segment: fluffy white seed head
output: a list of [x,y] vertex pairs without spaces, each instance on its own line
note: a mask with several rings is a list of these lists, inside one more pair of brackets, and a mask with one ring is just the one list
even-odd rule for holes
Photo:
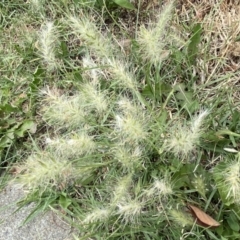
[[140,148],[140,146],[133,147],[133,149],[126,146],[124,146],[118,145],[114,150],[114,155],[115,159],[121,163],[123,167],[130,171],[138,167],[142,160],[142,152]]
[[134,74],[132,73],[128,70],[129,66],[128,64],[124,63],[122,62],[124,61],[114,60],[110,60],[108,61],[110,66],[109,69],[110,73],[118,85],[123,88],[126,89],[130,90],[134,92],[137,90],[136,85],[136,81],[134,77]]
[[61,127],[74,129],[78,128],[84,124],[85,122],[85,118],[86,114],[84,110],[84,106],[82,104],[81,97],[78,95],[69,97],[64,95],[60,95],[57,91],[58,90],[50,90],[48,89],[44,92],[46,96],[43,102],[42,114],[43,112],[43,119],[51,125],[61,128]]
[[88,56],[83,57],[82,62],[83,66],[85,69],[84,73],[82,74],[88,79],[90,79],[92,85],[97,86],[99,85],[99,78],[100,76],[104,76],[104,71],[101,70],[90,56],[86,55]]
[[105,92],[104,92],[100,90],[98,85],[94,85],[93,83],[84,83],[86,84],[82,84],[81,88],[82,102],[85,106],[85,109],[90,111],[91,113],[91,110],[95,110],[98,114],[103,114],[108,108],[108,98]]
[[236,160],[234,161],[228,165],[224,172],[220,173],[224,175],[224,188],[228,191],[227,198],[232,198],[235,202],[239,203],[240,195],[240,177],[239,179],[240,171],[240,160]]
[[83,40],[88,47],[91,52],[96,56],[102,58],[107,58],[112,57],[113,53],[112,52],[113,47],[112,46],[111,38],[107,38],[102,34],[101,33],[93,22],[94,21],[90,21],[91,17],[92,16],[81,16],[81,18],[70,16],[68,19],[68,23],[72,30],[75,35],[79,36],[81,40]]
[[164,149],[167,151],[171,151],[177,156],[186,156],[195,149],[196,146],[199,142],[200,136],[201,138],[202,131],[201,127],[204,119],[208,114],[208,111],[204,111],[197,115],[193,120],[186,124],[183,124],[179,122],[175,123],[175,125],[170,128],[169,133],[169,137],[166,141],[164,145]]
[[83,224],[87,224],[94,223],[100,221],[101,223],[108,219],[108,217],[109,217],[111,213],[110,209],[106,208],[99,208],[95,209],[91,212],[87,214],[82,222]]
[[202,197],[206,198],[207,186],[206,181],[205,183],[205,179],[202,175],[198,175],[194,174],[194,178],[192,179],[192,183],[195,188],[199,193]]
[[152,64],[156,64],[162,61],[166,54],[165,55],[164,46],[166,45],[167,41],[165,36],[166,34],[166,28],[169,21],[172,15],[171,12],[173,8],[173,1],[171,1],[164,9],[157,18],[157,22],[154,24],[149,24],[148,28],[144,27],[146,26],[141,26],[139,31],[138,33],[137,42],[139,43],[140,49],[140,53],[143,59],[144,59],[151,62]]
[[43,25],[42,26],[39,34],[39,38],[37,48],[38,46],[39,53],[45,63],[48,70],[51,71],[57,68],[58,64],[58,62],[55,55],[56,47],[58,43],[58,32],[56,27],[53,22],[48,22]]
[[132,183],[132,175],[130,174],[118,180],[117,184],[116,185],[113,190],[113,194],[112,205],[115,205],[127,198],[129,197],[129,189]]
[[48,150],[53,152],[63,158],[70,159],[77,158],[81,156],[86,155],[90,153],[94,150],[95,146],[95,144],[92,137],[89,136],[85,133],[80,133],[82,134],[77,134],[69,136],[56,138],[52,139],[48,138],[46,139],[47,147]]
[[129,143],[136,144],[147,138],[148,133],[149,123],[149,116],[146,116],[145,111],[145,109],[126,98],[122,98],[118,103],[119,109],[119,114],[116,114],[115,119],[115,130],[116,134],[122,142],[122,146],[125,143]]
[[124,116],[122,115],[116,115],[115,118],[115,129],[117,134],[122,138],[124,142],[128,142],[137,143],[141,141],[146,138],[147,134],[143,121],[141,121],[141,119],[129,114],[129,115]]
[[207,110],[203,110],[205,111],[201,111],[198,115],[194,117],[191,123],[192,126],[191,127],[192,132],[197,134],[198,133],[201,131],[201,127],[203,122],[205,118],[209,113],[209,111]]
[[165,198],[169,195],[173,193],[173,191],[171,185],[171,184],[167,178],[163,178],[165,179],[155,179],[155,180],[150,188],[146,192],[147,197],[152,197],[156,196],[160,198]]
[[62,159],[48,152],[38,152],[40,153],[33,154],[27,158],[25,162],[21,164],[18,168],[20,173],[17,178],[16,182],[25,187],[32,190],[36,189],[40,189],[44,190],[48,187],[54,187],[65,186],[69,184],[78,174],[76,170],[72,165],[71,162],[67,161],[66,159]]
[[117,206],[118,207],[118,211],[117,212],[122,218],[124,223],[133,223],[137,221],[142,211],[143,203],[135,199],[134,200],[130,199],[125,199],[125,201],[119,202]]
[[170,214],[173,221],[177,224],[183,227],[188,226],[192,226],[194,222],[191,216],[182,211],[174,209],[172,209],[171,211],[170,209]]

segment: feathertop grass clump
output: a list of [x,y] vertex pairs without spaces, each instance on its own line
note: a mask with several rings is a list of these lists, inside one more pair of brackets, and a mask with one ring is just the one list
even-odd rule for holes
[[[192,156],[201,145],[201,139],[205,131],[204,124],[210,110],[188,109],[186,102],[179,100],[174,87],[175,79],[167,78],[168,72],[161,68],[166,58],[171,63],[171,55],[164,55],[165,51],[170,53],[171,43],[168,38],[168,26],[171,22],[174,3],[170,1],[156,18],[156,22],[137,28],[130,55],[120,52],[116,39],[120,36],[112,36],[110,30],[100,31],[103,21],[95,21],[95,14],[82,11],[78,17],[77,13],[65,15],[60,23],[68,34],[61,33],[52,21],[43,24],[38,44],[38,52],[43,62],[43,68],[55,78],[61,73],[61,81],[49,84],[41,89],[41,104],[38,109],[41,117],[48,129],[44,142],[41,142],[37,153],[33,153],[19,166],[21,174],[16,177],[17,181],[32,190],[39,190],[42,194],[46,189],[53,192],[56,196],[64,194],[70,203],[67,212],[78,219],[79,228],[84,236],[102,239],[119,239],[120,234],[126,235],[126,239],[132,239],[134,235],[142,239],[154,235],[153,239],[161,235],[168,236],[167,228],[175,226],[174,222],[181,226],[192,226],[195,221],[182,211],[178,210],[178,206],[186,196],[182,190],[191,193],[191,197],[197,201],[199,196],[206,197],[204,181],[194,175],[196,182],[189,182],[194,178],[183,171],[193,164]],[[68,59],[59,65],[55,52],[60,40],[79,39],[81,44],[82,55],[76,61],[69,52]],[[238,162],[235,162],[225,172],[225,185],[229,186],[228,196],[239,197]],[[72,41],[72,49],[79,53],[79,46]],[[72,78],[70,86],[63,83],[66,78]],[[197,165],[191,173],[199,170]],[[58,204],[61,198],[56,197]],[[54,71],[57,67],[60,71]]]

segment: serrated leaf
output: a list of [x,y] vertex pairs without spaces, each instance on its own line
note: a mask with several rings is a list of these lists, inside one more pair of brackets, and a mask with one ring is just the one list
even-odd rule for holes
[[118,5],[124,8],[132,10],[136,10],[136,8],[127,0],[113,0],[113,2],[114,2]]

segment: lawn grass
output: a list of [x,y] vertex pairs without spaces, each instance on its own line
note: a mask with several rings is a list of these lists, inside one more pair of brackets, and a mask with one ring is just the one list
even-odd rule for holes
[[[8,183],[19,184],[28,191],[26,198],[19,202],[20,208],[30,202],[37,202],[36,208],[26,221],[30,221],[38,212],[53,209],[59,213],[81,233],[75,239],[240,239],[239,227],[240,157],[238,140],[240,136],[239,114],[239,59],[240,9],[236,1],[213,1],[189,2],[153,1],[144,2],[116,1],[56,1],[32,0],[27,2],[23,1],[1,3],[1,53],[0,58],[1,80],[0,127],[1,185]],[[206,216],[202,218],[190,211],[189,204],[199,208],[218,222],[221,226],[211,227]]]

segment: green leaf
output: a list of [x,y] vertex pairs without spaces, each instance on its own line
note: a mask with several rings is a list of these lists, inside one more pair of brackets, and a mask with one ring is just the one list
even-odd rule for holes
[[149,98],[153,100],[160,100],[164,94],[164,96],[166,96],[171,92],[172,88],[169,84],[165,83],[162,82],[162,83],[156,85],[150,86],[149,84],[143,89],[142,94],[144,96]]
[[226,129],[227,130],[221,130],[217,132],[216,133],[217,136],[226,135],[238,137],[240,137],[240,134],[238,134]]
[[67,194],[61,194],[59,201],[60,206],[64,209],[67,209],[69,205],[71,205],[72,202],[71,199],[70,199],[65,195]]
[[34,121],[30,120],[25,120],[21,126],[15,131],[15,134],[20,137],[23,137],[25,132],[30,131],[31,133],[35,133],[36,131],[36,123]]
[[236,42],[239,42],[240,40],[240,35],[237,35],[235,39]]
[[2,111],[6,113],[19,112],[19,109],[18,108],[13,106],[9,104],[4,104],[6,105],[0,105],[0,109],[1,113]]
[[68,57],[69,55],[68,48],[66,43],[62,41],[60,46],[62,51],[62,55],[61,53],[63,59]]
[[176,96],[177,100],[179,100],[181,107],[182,107],[186,109],[190,112],[194,112],[195,111],[199,108],[199,104],[198,101],[193,99],[193,92],[190,88],[190,90],[187,89],[186,91],[186,86],[183,84],[177,84],[175,87],[175,91],[177,92],[175,96]]
[[1,138],[0,139],[0,148],[4,148],[9,146],[12,142],[14,138],[14,136],[13,132],[8,132],[6,135]]
[[124,8],[132,10],[136,10],[136,8],[127,0],[113,0],[113,2],[114,2],[118,5]]
[[240,228],[237,217],[235,215],[232,211],[227,218],[226,217],[229,226],[233,231],[238,232],[239,232]]
[[78,72],[76,71],[74,74],[74,80],[76,80],[78,82],[83,82],[83,80],[82,75]]
[[202,32],[202,28],[200,23],[196,23],[198,24],[194,25],[192,32],[192,36],[189,43],[187,51],[188,53],[189,58],[189,62],[193,65],[195,65],[197,53],[198,53],[198,45],[200,42],[200,40]]

